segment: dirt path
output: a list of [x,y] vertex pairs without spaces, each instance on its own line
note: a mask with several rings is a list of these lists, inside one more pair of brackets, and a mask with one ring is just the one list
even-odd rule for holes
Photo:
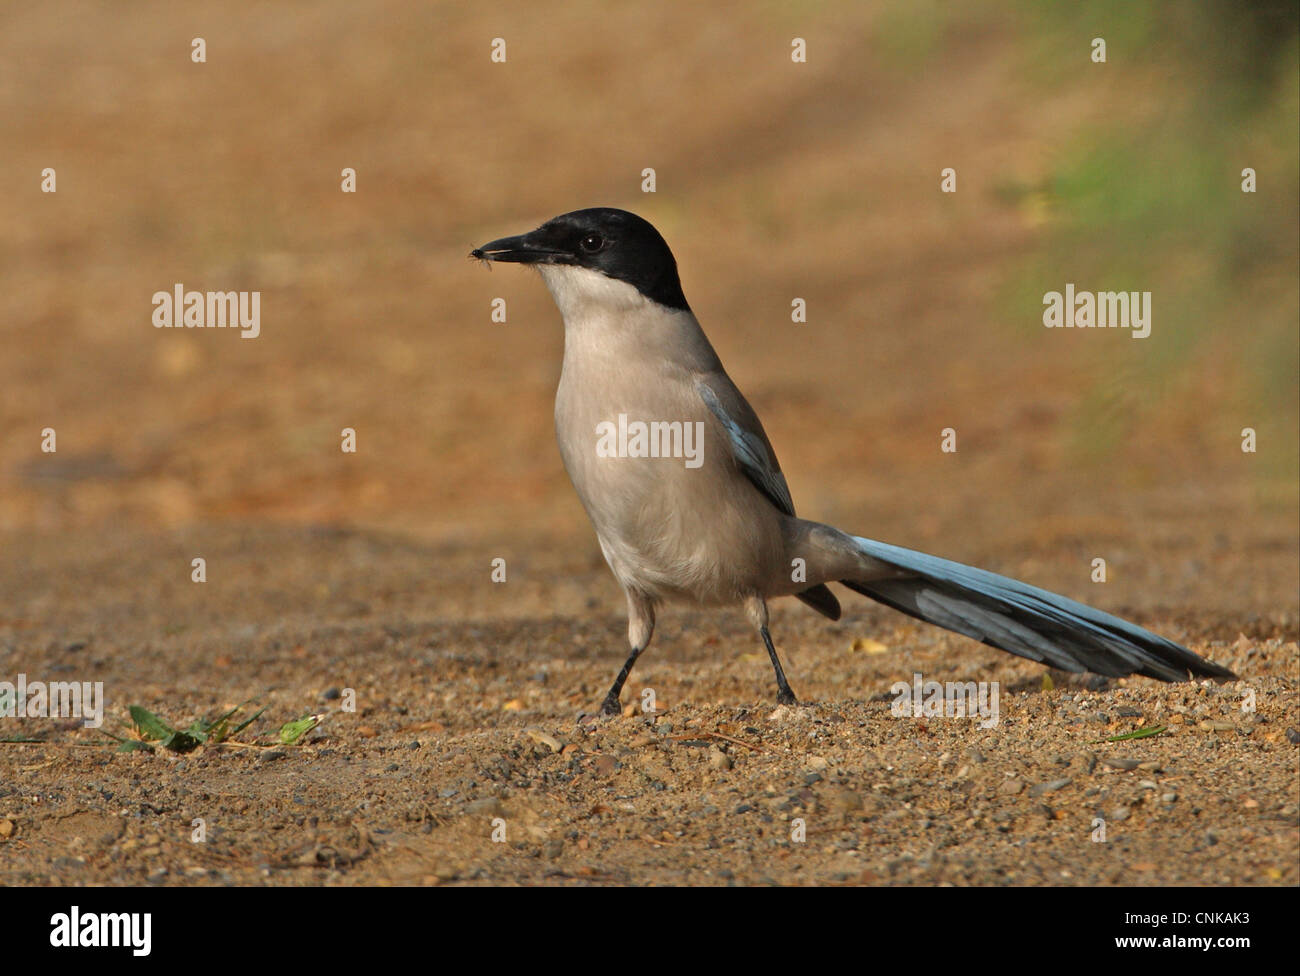
[[[99,578],[80,548],[31,560],[26,577],[2,580],[18,615],[0,621],[5,647],[17,647],[32,678],[103,677],[109,705],[106,727],[120,732],[127,703],[144,704],[179,726],[256,696],[269,712],[241,737],[267,748],[207,747],[185,755],[112,752],[107,739],[73,724],[19,723],[49,743],[0,746],[0,880],[4,883],[799,883],[1296,884],[1297,878],[1295,619],[1232,622],[1252,635],[1223,642],[1223,613],[1132,608],[1138,618],[1239,671],[1241,684],[1163,685],[1143,679],[1106,682],[1061,676],[1045,691],[1042,669],[857,600],[840,623],[830,625],[794,604],[778,608],[773,625],[806,708],[774,707],[767,663],[738,614],[670,613],[630,685],[630,701],[653,688],[660,713],[579,725],[618,665],[622,637],[613,585],[582,549],[554,547],[502,588],[500,612],[440,613],[461,596],[419,584],[424,566],[441,565],[449,581],[483,575],[480,560],[370,533],[247,530],[211,533],[202,544],[229,583],[209,582],[200,609],[143,583],[179,544],[174,537],[104,536],[100,559],[119,558],[120,580]],[[891,685],[916,673],[937,681],[998,681],[999,720],[891,717]],[[309,711],[328,715],[304,745],[271,747],[277,725]],[[39,609],[60,583],[81,595],[75,615]],[[1150,725],[1166,725],[1165,735],[1115,743],[1100,740]],[[1240,710],[1245,690],[1256,693],[1255,713]],[[205,842],[192,842],[194,820],[203,820]],[[341,708],[353,688],[357,711]],[[324,581],[307,569],[329,564]]]

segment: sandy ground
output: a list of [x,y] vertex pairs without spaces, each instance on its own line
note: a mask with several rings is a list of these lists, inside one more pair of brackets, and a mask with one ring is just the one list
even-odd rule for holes
[[[0,879],[9,884],[486,883],[1296,884],[1297,804],[1295,615],[1225,615],[1186,595],[1182,609],[1119,608],[1238,671],[1241,683],[1165,685],[1140,678],[1112,682],[1058,674],[1048,691],[1040,668],[856,600],[834,625],[793,604],[777,609],[773,625],[804,708],[774,707],[769,665],[739,613],[670,612],[628,686],[632,704],[653,688],[658,711],[593,723],[577,718],[594,707],[623,656],[616,590],[587,545],[537,545],[512,582],[487,584],[483,561],[449,549],[370,533],[248,528],[205,533],[200,545],[230,582],[154,587],[150,568],[182,556],[178,538],[103,534],[34,560],[1,581],[21,613],[0,623],[34,676],[102,675],[110,703],[106,727],[122,733],[124,705],[143,703],[179,726],[256,696],[269,712],[239,737],[264,749],[224,745],[182,754],[113,753],[111,741],[71,724],[24,723],[48,743],[5,746],[0,755]],[[970,717],[892,718],[890,686],[916,672],[928,679],[999,682],[999,722],[989,729]],[[278,724],[311,711],[327,716],[305,744],[275,747]],[[1159,723],[1166,734],[1113,744],[1104,738]],[[471,592],[500,611],[445,615],[439,608],[473,603]],[[75,612],[41,611],[51,592],[64,592]],[[1178,590],[1211,594],[1213,583],[1191,574]],[[345,689],[355,689],[356,712],[342,710]],[[193,842],[194,820],[204,821],[205,842]],[[1245,692],[1254,691],[1256,711],[1242,711]]]
[[[1048,185],[1054,158],[1092,131],[1160,108],[1159,80],[1116,65],[1097,86],[1034,90],[1017,69],[1015,36],[998,15],[957,14],[924,71],[886,45],[899,8],[863,2],[802,11],[733,2],[685,21],[666,7],[621,7],[593,34],[587,5],[503,10],[393,2],[383,15],[332,1],[277,18],[261,7],[161,4],[131,30],[112,9],[27,7],[0,15],[0,115],[8,122],[0,184],[11,189],[0,233],[0,679],[103,682],[107,730],[126,735],[130,704],[182,725],[253,700],[268,710],[232,743],[177,753],[116,752],[106,736],[67,720],[0,721],[0,884],[1298,884],[1300,856],[1300,558],[1294,397],[1259,406],[1254,379],[1232,373],[1237,333],[1181,350],[1158,381],[1133,380],[1135,356],[1166,354],[1178,324],[1162,318],[1148,343],[1055,335],[1005,298],[1006,285],[1053,233],[1051,208],[1027,208],[999,187]],[[682,265],[684,289],[733,376],[766,422],[802,516],[1013,575],[1126,616],[1236,670],[1240,683],[1176,685],[1058,675],[841,592],[846,615],[833,625],[792,601],[774,605],[772,630],[803,708],[778,708],[767,657],[738,612],[669,609],[624,693],[630,702],[653,690],[657,713],[586,722],[625,656],[623,602],[558,461],[549,419],[562,339],[556,313],[533,274],[466,261],[469,247],[594,203],[637,208],[664,230]],[[263,290],[263,336],[164,334],[149,327],[149,295],[174,283]],[[891,716],[891,686],[918,673],[937,681],[998,682],[1000,720]],[[1282,288],[1239,286],[1243,322],[1293,302],[1294,263],[1279,251]],[[326,716],[303,743],[277,745],[278,726],[310,712]],[[1099,450],[1085,408],[1098,389],[1116,438]],[[813,39],[806,72],[790,75],[789,37]],[[959,166],[962,191],[945,201],[935,189],[941,165]],[[509,70],[495,71],[485,52],[500,31],[510,38]],[[57,165],[59,193],[41,196],[32,173]],[[211,60],[192,71],[188,42],[207,34]],[[361,192],[337,192],[343,165],[358,166]],[[790,326],[791,295],[808,299],[808,325]],[[1258,427],[1260,453],[1242,455],[1238,431]],[[1104,739],[1154,724],[1166,733],[1118,743]],[[658,166],[659,193],[638,192],[645,165]],[[358,430],[358,454],[338,451],[343,426]],[[488,321],[492,298],[508,299],[508,324]],[[945,426],[959,429],[957,454],[937,450]],[[58,429],[58,453],[38,450],[44,427]],[[1058,288],[1078,270],[1067,263],[1043,277]],[[193,558],[207,560],[207,582],[191,582]],[[1089,579],[1100,555],[1109,581]]]

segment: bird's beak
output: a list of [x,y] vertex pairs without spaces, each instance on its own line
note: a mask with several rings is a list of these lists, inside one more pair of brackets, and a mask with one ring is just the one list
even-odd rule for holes
[[471,257],[475,259],[499,262],[532,264],[541,263],[552,263],[566,252],[555,249],[539,239],[535,231],[528,234],[495,240],[471,251]]

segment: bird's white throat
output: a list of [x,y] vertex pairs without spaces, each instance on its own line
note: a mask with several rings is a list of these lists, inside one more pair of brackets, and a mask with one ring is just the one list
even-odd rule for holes
[[641,294],[635,286],[589,269],[570,265],[544,264],[536,266],[567,324],[585,317],[619,315],[655,304]]

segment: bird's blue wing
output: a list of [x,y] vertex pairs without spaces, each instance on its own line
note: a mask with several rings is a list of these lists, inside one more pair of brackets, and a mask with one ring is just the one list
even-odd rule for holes
[[[696,387],[704,402],[723,427],[734,458],[745,476],[784,514],[794,516],[794,508],[787,483],[762,430],[746,426],[745,421],[754,416],[742,399],[745,409],[727,409],[715,389],[705,381],[700,381]],[[752,424],[758,424],[755,417]]]
[[[724,431],[732,456],[741,472],[778,510],[788,516],[795,517],[794,506],[786,480],[781,472],[774,452],[753,410],[725,374],[714,374],[697,382],[697,391]],[[818,584],[795,594],[798,599],[832,620],[838,620],[841,614],[840,602],[825,584]]]

